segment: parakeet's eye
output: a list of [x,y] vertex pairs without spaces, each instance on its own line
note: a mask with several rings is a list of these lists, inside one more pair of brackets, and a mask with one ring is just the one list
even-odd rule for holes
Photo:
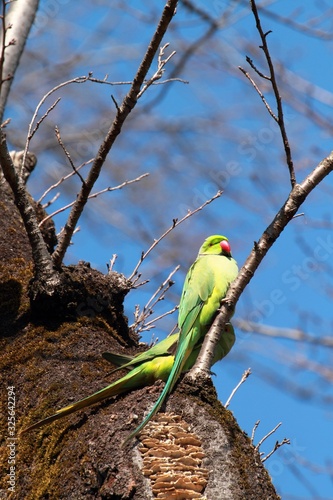
[[223,240],[220,242],[220,246],[223,252],[227,254],[231,254],[231,248],[229,242],[225,240]]

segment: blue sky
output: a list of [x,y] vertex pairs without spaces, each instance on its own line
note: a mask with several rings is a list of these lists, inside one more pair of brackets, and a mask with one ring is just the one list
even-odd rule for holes
[[[188,59],[179,76],[190,84],[173,83],[166,94],[161,94],[161,87],[151,88],[138,104],[109,158],[98,188],[114,185],[148,171],[150,179],[91,201],[89,213],[80,221],[80,228],[67,255],[67,263],[85,260],[103,272],[114,252],[118,255],[114,269],[127,275],[131,273],[143,250],[188,208],[193,209],[223,187],[224,195],[178,228],[156,248],[142,268],[143,277],[151,279],[149,284],[130,293],[126,300],[126,311],[132,323],[134,304],[144,305],[156,287],[179,262],[182,267],[175,277],[176,283],[166,300],[154,311],[157,316],[177,302],[185,274],[204,238],[210,234],[221,233],[229,237],[235,259],[242,266],[252,247],[284,202],[290,189],[279,130],[266,111],[259,97],[238,69],[239,64],[249,70],[244,57],[249,54],[260,67],[266,68],[259,49],[260,41],[247,5],[235,8],[228,24]],[[262,451],[269,452],[277,439],[289,438],[292,445],[282,447],[266,463],[274,484],[283,499],[328,499],[333,497],[332,479],[325,469],[332,464],[332,351],[327,348],[237,331],[237,341],[230,355],[214,368],[214,382],[221,400],[225,401],[247,368],[251,366],[252,374],[235,395],[230,406],[242,429],[251,434],[255,421],[261,421],[256,433],[256,443],[281,421],[283,426],[262,445]],[[40,17],[24,57],[31,71],[17,75],[9,112],[26,130],[34,108],[45,92],[62,81],[91,71],[101,79],[107,72],[111,81],[131,80],[150,37],[160,7],[151,2],[128,1],[126,8],[104,2],[60,2],[52,9],[46,0],[41,2]],[[270,251],[238,303],[235,318],[256,320],[263,324],[279,328],[300,328],[314,336],[332,336],[332,263],[331,234],[332,180],[330,176],[309,198],[300,210],[305,214],[293,220]],[[332,148],[332,130],[318,123],[317,116],[331,120],[333,99],[331,62],[332,41],[324,42],[263,14],[262,21],[265,31],[272,30],[268,40],[281,88],[297,177],[300,182]],[[112,93],[120,101],[127,88],[87,84],[68,87],[61,93],[63,99],[30,146],[38,153],[39,169],[31,176],[30,187],[36,198],[69,167],[53,142],[53,124],[60,124],[63,138],[77,164],[93,156],[113,115]],[[173,25],[164,40],[178,52],[167,67],[165,77],[175,66],[188,46],[206,29],[196,15],[190,14],[180,5]],[[315,19],[329,7],[315,2],[268,2],[267,9],[303,25],[313,20],[313,27],[332,32],[330,17],[325,15],[316,27]],[[59,189],[61,196],[53,206],[60,207],[75,197],[80,182],[75,179]],[[176,316],[166,318],[142,339],[149,341],[152,333],[160,338],[166,335],[176,321]],[[228,2],[221,1],[208,8],[205,2],[196,2],[214,18],[225,10]],[[275,110],[274,100],[267,84],[253,75]],[[31,85],[27,103],[20,98],[21,89],[29,81],[39,83]],[[58,231],[65,222],[65,213],[55,218]],[[309,105],[319,114],[312,117],[303,115]],[[328,368],[325,376],[318,376],[318,366]],[[10,137],[15,148],[24,137]],[[149,105],[157,97],[159,102],[150,110]]]

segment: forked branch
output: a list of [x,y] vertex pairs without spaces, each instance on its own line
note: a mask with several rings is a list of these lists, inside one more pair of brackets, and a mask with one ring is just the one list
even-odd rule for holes
[[267,76],[260,71],[249,57],[246,58],[247,61],[257,74],[262,78],[270,81],[274,94],[277,107],[277,117],[272,110],[263,94],[252,78],[250,76],[243,68],[238,67],[249,80],[263,101],[268,111],[275,121],[277,121],[279,127],[286,156],[286,160],[289,171],[290,180],[292,189],[296,184],[296,179],[295,174],[289,141],[286,130],[281,96],[279,90],[273,62],[269,50],[267,42],[267,38],[271,31],[265,32],[263,31],[255,0],[250,1],[252,10],[256,23],[256,27],[260,36],[262,44],[260,47],[263,51],[266,59],[269,70],[269,76]]
[[126,118],[135,107],[147,74],[154,58],[159,48],[165,33],[174,15],[177,4],[177,0],[168,0],[163,10],[159,23],[132,83],[131,87],[120,106],[116,105],[116,116],[103,142],[100,147],[90,171],[79,193],[70,213],[68,220],[61,234],[58,245],[53,255],[54,262],[56,266],[60,266],[71,240],[73,233],[95,183],[99,176],[106,158],[110,150],[121,131]]

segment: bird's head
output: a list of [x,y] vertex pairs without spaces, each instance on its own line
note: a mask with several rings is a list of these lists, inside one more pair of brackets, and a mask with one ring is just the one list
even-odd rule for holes
[[204,242],[199,251],[199,255],[223,255],[231,258],[231,249],[228,240],[225,236],[219,235],[214,235],[207,238]]

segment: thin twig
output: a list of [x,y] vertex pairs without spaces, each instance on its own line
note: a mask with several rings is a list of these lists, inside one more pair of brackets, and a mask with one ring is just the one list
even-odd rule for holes
[[224,406],[226,407],[224,408],[228,408],[233,397],[239,388],[246,380],[251,374],[251,370],[249,367],[243,374],[241,380],[233,390],[230,395],[227,401]]
[[56,125],[55,129],[55,133],[57,140],[59,144],[63,150],[72,168],[74,174],[78,176],[83,184],[85,184],[85,182],[83,178],[76,167],[75,166],[69,152],[68,151],[63,143],[60,133],[60,131],[58,127]]
[[[260,77],[269,81],[271,81],[271,77],[266,75],[259,70],[254,63],[252,59],[248,56],[246,56],[246,60],[248,63]],[[267,32],[266,37],[268,34]]]
[[285,126],[282,102],[281,96],[278,87],[274,67],[267,44],[267,37],[270,31],[265,33],[262,29],[255,0],[250,0],[252,10],[256,23],[256,27],[261,38],[262,44],[261,47],[265,55],[270,73],[270,79],[273,90],[274,93],[278,111],[278,122],[281,134],[286,157],[286,159],[289,171],[291,185],[292,189],[296,184],[296,180],[290,146]]
[[[104,84],[112,86],[117,86],[132,85],[133,81],[112,82],[108,81],[105,79],[102,80],[89,76],[88,80],[92,82],[97,83]],[[167,83],[174,82],[178,82],[186,84],[190,84],[188,83],[190,82],[181,78],[176,77],[172,78],[169,78],[165,80],[161,81],[155,81],[151,82],[151,85],[163,85]],[[147,80],[144,80],[143,84],[145,84],[151,81],[151,79]],[[109,77],[108,76],[107,74],[105,78]]]
[[[153,328],[155,328],[155,326],[150,326],[152,325],[156,323],[156,322],[169,315],[171,315],[176,311],[178,310],[179,306],[177,305],[170,310],[164,313],[159,316],[154,318],[150,321],[146,323],[145,324],[145,328],[143,329],[147,330]],[[147,328],[148,327],[150,328]]]
[[1,123],[0,128],[2,129],[6,127],[11,121],[11,118],[8,118],[4,120],[5,121]]
[[261,98],[265,106],[269,113],[276,122],[278,123],[278,118],[274,113],[268,103],[265,97],[257,85],[251,77],[248,72],[244,70],[240,65],[239,67],[240,71],[246,76]]
[[154,307],[159,299],[157,301],[156,298],[158,295],[165,287],[169,287],[175,283],[170,280],[179,269],[181,265],[177,265],[164,281],[159,287],[148,301],[144,308],[144,309],[148,309]]
[[[92,194],[87,198],[90,199],[95,198],[100,195],[106,192],[111,192],[117,190],[119,190],[126,186],[139,181],[143,178],[150,174],[146,173],[145,173],[134,179],[127,181],[125,181],[121,184],[117,186],[111,187],[106,188],[98,192]],[[65,206],[55,211],[51,214],[47,216],[39,223],[39,227],[41,227],[46,221],[63,212],[71,207],[75,204],[75,201],[71,202]]]
[[32,130],[30,135],[29,138],[31,140],[41,124],[60,101],[61,99],[60,97],[56,99],[56,100],[47,110],[37,122],[35,128]]
[[164,71],[164,67],[176,53],[176,51],[174,51],[165,59],[161,59],[164,55],[165,49],[170,45],[167,42],[164,46],[160,47],[158,59],[158,66],[157,70],[154,74],[144,85],[137,97],[139,99],[143,94],[149,87],[163,76]]
[[154,248],[159,244],[161,240],[169,234],[172,230],[178,226],[183,222],[196,213],[200,211],[206,206],[222,195],[223,191],[219,190],[214,196],[205,202],[200,206],[192,211],[189,211],[184,217],[179,220],[177,218],[173,219],[173,223],[156,241],[155,239],[153,243],[146,252],[142,252],[140,259],[128,279],[132,281],[142,263]]
[[140,287],[145,285],[145,284],[149,283],[150,280],[149,279],[143,280],[144,281],[138,283],[138,281],[137,283],[138,279],[142,276],[141,275],[140,273],[137,278],[138,278],[135,283],[134,285],[132,281],[131,289],[132,287],[132,289],[136,289]]
[[[324,40],[332,40],[333,36],[331,30],[327,32],[313,27],[314,20],[312,16],[310,19],[310,23],[308,20],[308,24],[298,22],[291,16],[286,15],[284,16],[277,13],[265,7],[262,1],[262,5],[259,6],[259,10],[264,13],[265,17],[268,17],[273,19],[277,22],[284,26],[290,26],[293,30],[298,31],[303,34]],[[327,13],[323,11],[323,17]],[[266,4],[269,5],[269,2]],[[311,22],[312,26],[310,24]]]
[[[217,18],[204,14],[204,10],[195,7],[194,12],[200,16],[200,18],[204,20],[204,24],[208,23],[208,27],[201,36],[197,38],[185,48],[181,52],[170,74],[170,79],[172,79],[180,74],[184,69],[196,52],[201,50],[215,35],[217,31],[223,29],[223,27],[228,26],[235,23],[240,16],[237,11],[238,2],[229,2],[221,11],[221,15]],[[164,86],[155,98],[151,99],[148,104],[143,109],[148,112],[164,99],[171,86]],[[192,9],[192,2],[190,6],[188,1],[182,1],[183,6]]]
[[290,441],[290,439],[285,438],[280,442],[276,441],[275,445],[272,451],[268,453],[265,457],[261,458],[261,462],[263,463],[275,453],[277,449],[278,449],[285,444],[291,444]]
[[256,450],[259,451],[260,447],[266,439],[272,435],[282,424],[282,422],[280,422],[267,434],[261,439],[255,447]]
[[[61,83],[53,88],[45,94],[38,104],[35,110],[31,120],[28,128],[28,132],[25,146],[23,159],[22,164],[24,166],[27,153],[29,149],[30,142],[35,132],[33,130],[33,126],[39,111],[41,107],[50,95],[64,87],[73,83],[82,83],[86,82],[89,78],[89,76],[80,76],[67,81]],[[53,110],[52,106],[51,107]]]
[[260,423],[260,420],[257,420],[254,425],[253,430],[252,428],[251,438],[251,442],[253,445],[255,434],[255,433]]
[[189,84],[189,81],[181,78],[169,78],[162,81],[155,81],[151,84],[154,85],[164,85],[171,82],[178,82],[186,84]]
[[110,264],[107,265],[108,269],[108,274],[109,274],[113,271],[113,267],[117,258],[117,254],[113,254],[111,259],[110,260]]
[[59,192],[55,194],[53,198],[46,203],[42,205],[42,206],[44,210],[54,203],[60,196],[60,192]]
[[[149,329],[147,326],[146,319],[153,314],[154,310],[153,309],[157,303],[164,299],[165,295],[167,291],[174,283],[171,279],[175,273],[180,269],[178,264],[174,269],[157,289],[153,294],[141,311],[138,305],[135,308],[134,316],[136,321],[130,326],[131,329],[135,329],[138,334],[141,331],[148,330],[154,327],[153,323],[165,316],[172,313],[169,311],[154,319],[149,322]],[[172,312],[175,310],[174,308]]]
[[[65,176],[61,177],[61,179],[54,184],[52,185],[45,191],[37,202],[37,203],[41,203],[42,201],[47,195],[50,191],[56,188],[65,181],[77,173],[73,171],[71,172]],[[86,161],[76,168],[76,171],[80,170],[83,167],[89,164],[93,161],[93,159],[89,159],[91,160]]]
[[121,184],[117,186],[113,187],[108,187],[101,190],[95,193],[91,194],[88,198],[90,199],[95,198],[100,195],[104,193],[122,189],[124,187],[139,181],[148,176],[149,176],[149,173],[145,173],[132,180],[126,181],[125,181]]
[[235,326],[244,332],[252,332],[256,334],[262,335],[275,338],[281,338],[290,340],[294,341],[310,343],[310,344],[319,345],[327,347],[333,347],[333,337],[328,335],[323,337],[319,337],[313,334],[309,334],[299,329],[293,328],[288,328],[274,327],[245,320],[239,319],[234,319],[233,322]]
[[293,218],[294,219],[300,217],[302,217],[306,214],[303,212],[301,213],[295,214]]

